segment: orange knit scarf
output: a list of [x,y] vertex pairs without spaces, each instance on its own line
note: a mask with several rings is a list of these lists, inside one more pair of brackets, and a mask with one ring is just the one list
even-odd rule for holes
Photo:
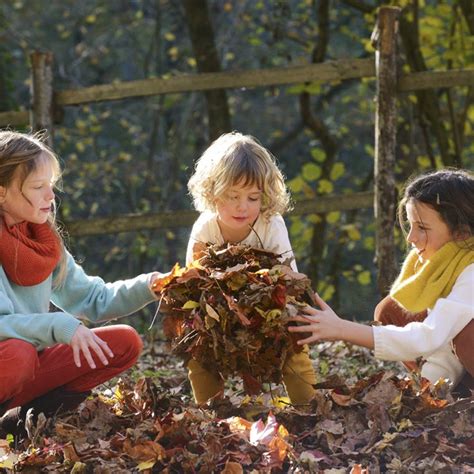
[[49,224],[38,224],[23,222],[10,227],[1,218],[0,225],[0,262],[8,278],[14,283],[20,286],[32,286],[41,283],[51,274],[59,262],[61,254],[61,243]]

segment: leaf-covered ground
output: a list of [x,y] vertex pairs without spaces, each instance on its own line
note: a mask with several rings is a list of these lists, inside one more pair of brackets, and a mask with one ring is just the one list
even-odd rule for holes
[[295,407],[287,406],[284,399],[271,401],[284,393],[277,387],[266,387],[269,391],[260,397],[247,397],[239,380],[228,381],[225,399],[206,408],[199,408],[192,402],[190,389],[182,362],[171,355],[165,342],[149,343],[138,366],[108,386],[102,386],[74,412],[50,420],[34,434],[33,439],[17,446],[0,439],[0,465],[5,473],[20,469],[24,472],[121,473],[140,472],[191,473],[285,473],[322,472],[326,473],[399,472],[474,472],[473,397],[453,400],[442,385],[434,390],[420,380],[405,378],[398,365],[383,364],[373,359],[369,351],[340,344],[323,343],[311,349],[321,384],[311,406]]

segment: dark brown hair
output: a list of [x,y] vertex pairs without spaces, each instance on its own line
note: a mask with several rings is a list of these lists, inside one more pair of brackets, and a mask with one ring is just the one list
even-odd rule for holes
[[426,204],[437,212],[448,227],[453,235],[460,234],[471,238],[474,234],[474,174],[466,170],[456,169],[444,169],[413,177],[406,185],[403,196],[398,209],[398,215],[401,226],[404,230],[406,221],[405,208],[408,201],[413,200]]

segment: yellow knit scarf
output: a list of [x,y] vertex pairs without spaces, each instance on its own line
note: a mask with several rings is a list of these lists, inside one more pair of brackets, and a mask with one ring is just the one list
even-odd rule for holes
[[474,262],[474,236],[462,242],[451,241],[443,246],[428,260],[422,264],[418,261],[418,255],[414,249],[410,252],[404,262],[400,273],[391,289],[390,294],[402,306],[410,312],[419,312],[432,307],[439,298],[447,297],[460,274],[466,267]]

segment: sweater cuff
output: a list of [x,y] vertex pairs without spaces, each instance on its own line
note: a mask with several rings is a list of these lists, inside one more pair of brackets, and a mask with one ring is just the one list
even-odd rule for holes
[[158,272],[153,272],[149,274],[148,273],[148,277],[147,284],[149,289],[152,295],[154,300],[158,301],[160,298],[158,294],[152,290],[152,285],[155,279],[158,278],[163,275],[162,273]]
[[379,326],[373,326],[372,329],[373,329],[374,345],[374,357],[378,359],[384,359],[385,349],[382,333],[383,332],[383,328]]
[[82,322],[70,315],[67,316],[70,316],[66,318],[62,318],[62,321],[55,323],[54,335],[55,340],[59,343],[70,344],[71,340],[77,329]]

